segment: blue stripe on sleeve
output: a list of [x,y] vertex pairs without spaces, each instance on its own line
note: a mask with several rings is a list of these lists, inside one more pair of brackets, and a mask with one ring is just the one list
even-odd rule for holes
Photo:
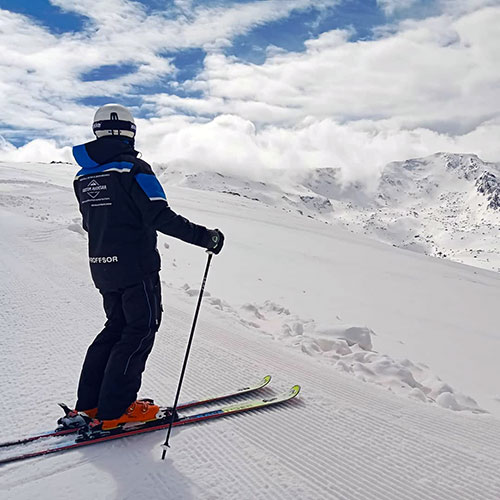
[[154,201],[157,200],[162,200],[167,201],[165,193],[161,185],[157,179],[155,175],[139,173],[136,177],[138,183],[150,200]]
[[90,158],[84,144],[73,147],[73,155],[78,164],[84,168],[92,168],[97,166],[98,164]]

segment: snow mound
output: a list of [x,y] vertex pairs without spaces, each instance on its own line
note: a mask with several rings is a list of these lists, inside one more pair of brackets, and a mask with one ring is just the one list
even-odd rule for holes
[[345,340],[349,346],[358,345],[361,349],[368,350],[372,350],[372,336],[374,332],[368,328],[364,327],[318,327],[314,330],[317,336],[322,336],[324,340],[328,341],[331,337]]
[[[395,359],[390,356],[373,350],[373,338],[377,334],[368,327],[342,324],[336,319],[337,324],[330,326],[319,324],[312,319],[304,320],[285,307],[267,299],[263,304],[246,303],[237,308],[218,298],[208,294],[204,300],[214,308],[248,328],[282,343],[322,362],[331,364],[340,371],[364,382],[375,384],[393,392],[422,402],[434,404],[453,411],[468,411],[476,413],[486,413],[473,398],[456,391],[450,385],[445,383],[424,364],[412,362],[408,359]],[[184,284],[183,289],[188,296],[193,297],[198,295],[199,291]]]

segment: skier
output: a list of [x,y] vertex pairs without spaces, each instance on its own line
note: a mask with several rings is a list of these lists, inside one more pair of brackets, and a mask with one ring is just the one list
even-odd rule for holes
[[88,233],[89,263],[93,280],[102,295],[104,308],[107,319],[104,328],[89,347],[81,370],[76,407],[58,422],[63,427],[78,427],[86,425],[91,430],[108,430],[129,422],[142,422],[154,419],[160,408],[149,400],[136,401],[143,371],[162,317],[161,286],[159,277],[160,257],[156,247],[158,231],[219,254],[224,242],[224,235],[217,229],[211,230],[196,224],[177,214],[169,207],[164,191],[149,165],[139,158],[134,146],[136,128],[133,116],[127,108],[118,104],[107,104],[97,109],[92,127],[97,140],[72,148],[74,156],[81,168],[74,181],[74,188],[83,220],[83,227]]

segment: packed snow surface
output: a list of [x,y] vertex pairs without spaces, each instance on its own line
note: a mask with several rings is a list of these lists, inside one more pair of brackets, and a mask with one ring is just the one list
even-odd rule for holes
[[[204,192],[179,173],[176,179],[162,175],[171,207],[196,222],[223,230],[227,239],[223,252],[214,259],[181,399],[187,400],[235,388],[272,373],[274,382],[262,392],[269,396],[298,383],[303,387],[299,398],[283,406],[175,430],[166,463],[160,460],[163,431],[1,467],[2,499],[117,498],[215,498],[450,499],[500,499],[500,390],[498,386],[500,339],[496,310],[500,299],[500,274],[400,249],[252,198],[218,191],[213,174],[205,174]],[[104,317],[99,294],[91,284],[86,255],[86,239],[72,190],[73,165],[11,164],[0,164],[0,270],[1,386],[5,402],[0,441],[52,428],[58,416],[57,401],[72,403],[85,348],[102,327]],[[203,250],[161,235],[158,246],[163,258],[162,274],[165,314],[145,375],[141,394],[168,405],[173,399],[205,262]]]

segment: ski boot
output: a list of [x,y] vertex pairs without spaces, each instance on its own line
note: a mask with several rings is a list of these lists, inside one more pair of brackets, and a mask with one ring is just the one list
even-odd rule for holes
[[[110,420],[94,418],[89,420],[85,426],[79,429],[79,440],[84,439],[93,439],[119,431],[124,426],[128,424],[138,424],[139,426],[143,424],[153,423],[157,421],[162,423],[169,422],[172,417],[172,413],[171,409],[165,408],[161,408],[149,399],[142,399],[131,404],[123,415],[119,418]],[[177,412],[175,412],[174,421],[179,419]]]
[[57,422],[58,426],[57,430],[71,429],[75,429],[80,428],[85,426],[96,416],[97,412],[97,408],[81,411],[73,410],[63,403],[59,404],[65,413],[65,416],[60,418]]

